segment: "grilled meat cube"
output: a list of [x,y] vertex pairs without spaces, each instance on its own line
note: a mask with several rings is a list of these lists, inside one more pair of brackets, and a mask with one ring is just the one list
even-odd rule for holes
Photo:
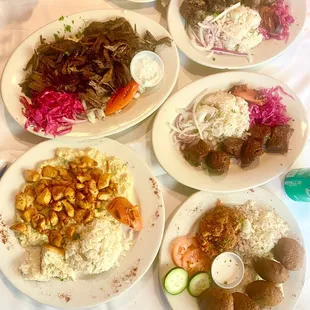
[[246,6],[250,7],[251,8],[256,8],[261,4],[261,0],[243,0],[242,3]]
[[239,138],[233,138],[232,137],[225,139],[222,143],[222,149],[227,153],[237,159],[239,159],[241,154],[242,147],[244,143],[244,140]]
[[203,0],[185,0],[182,4],[180,8],[180,12],[188,24],[192,25],[196,25],[199,22],[201,22],[206,18],[207,14],[207,6],[205,1]]
[[213,13],[220,13],[225,10],[228,5],[226,4],[226,0],[211,0],[207,1],[206,0],[208,7],[208,11],[209,11]]
[[202,162],[203,160],[208,154],[212,149],[212,147],[211,143],[203,141],[204,140],[198,140],[200,141],[196,144],[192,146],[186,147],[183,151],[184,158],[192,165],[195,166],[199,166]]
[[289,125],[281,125],[283,126],[279,126],[272,128],[271,135],[270,139],[268,140],[266,144],[266,148],[267,152],[274,153],[278,153],[285,154],[288,152],[290,139],[294,131]]
[[206,163],[209,168],[215,171],[220,172],[224,172],[228,171],[230,163],[230,156],[224,152],[218,151],[211,151],[208,155],[206,159]]
[[255,160],[263,154],[262,143],[261,141],[257,140],[252,137],[249,137],[247,141],[244,144],[242,148],[241,155],[241,167],[243,168],[247,167],[252,164]]
[[271,129],[269,126],[261,125],[255,125],[251,127],[249,131],[251,135],[254,139],[261,140],[263,144],[265,144],[269,138],[271,134]]
[[252,103],[256,104],[261,106],[265,104],[265,100],[264,96],[262,92],[257,90],[248,88],[246,84],[242,84],[244,85],[236,85],[229,91],[235,96],[236,96],[240,97],[246,101]]

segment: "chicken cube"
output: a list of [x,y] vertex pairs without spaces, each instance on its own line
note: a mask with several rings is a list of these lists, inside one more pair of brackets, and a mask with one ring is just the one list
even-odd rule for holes
[[42,167],[42,175],[43,177],[52,178],[56,178],[58,175],[58,170],[54,167],[49,165]]
[[81,223],[83,221],[87,211],[83,209],[80,209],[76,210],[74,218],[76,222]]
[[52,197],[51,191],[47,188],[46,188],[38,195],[37,199],[36,199],[39,204],[47,206],[50,202]]
[[53,186],[51,190],[52,196],[54,201],[56,201],[61,200],[64,196],[66,188],[67,187],[60,185],[56,185],[58,186]]
[[27,198],[26,194],[22,193],[19,193],[16,195],[15,204],[16,209],[23,211],[26,209],[27,205]]
[[39,184],[35,187],[35,191],[36,195],[40,195],[46,187],[44,184]]
[[23,191],[26,195],[31,196],[33,196],[33,198],[35,194],[34,187],[32,184],[28,184],[24,187]]
[[82,183],[76,183],[76,189],[79,190],[86,188],[84,187],[86,186]]
[[45,222],[45,217],[41,214],[36,214],[32,217],[31,222],[31,223],[34,229],[43,230],[45,229],[46,221]]
[[99,191],[98,191],[96,182],[95,181],[91,179],[91,180],[86,183],[86,185],[88,188],[90,193],[95,197],[97,196]]
[[63,211],[61,211],[58,213],[59,221],[61,224],[67,224],[69,219],[68,215]]
[[55,230],[51,230],[49,236],[49,243],[52,245],[57,247],[61,247],[62,243],[62,237],[61,233],[60,233]]
[[57,213],[53,210],[52,209],[49,213],[49,219],[50,223],[52,226],[56,226],[59,222],[59,219]]
[[95,217],[95,216],[93,211],[87,210],[83,220],[85,224],[91,222]]
[[30,222],[32,218],[36,212],[36,209],[32,207],[27,208],[21,215],[21,217],[26,223],[30,223]]
[[17,223],[13,224],[10,228],[10,229],[19,233],[21,233],[25,235],[27,234],[27,225],[23,223]]
[[99,179],[97,183],[97,188],[100,190],[105,188],[108,187],[111,179],[111,174],[107,173],[103,173],[105,174],[100,175]]
[[67,215],[72,218],[73,217],[74,217],[75,210],[73,206],[66,200],[63,200],[62,202],[66,211]]
[[83,183],[87,181],[91,180],[91,176],[87,174],[79,174],[78,173],[77,178],[81,184],[82,183]]
[[44,207],[44,206],[40,204],[36,201],[34,201],[33,205],[35,209],[38,209],[36,210],[41,211]]
[[109,192],[107,188],[105,191],[100,191],[98,194],[97,199],[103,201],[101,200],[105,200],[105,201],[110,199],[111,197],[112,199],[113,193],[114,192],[109,190]]
[[38,181],[40,177],[39,173],[35,170],[24,170],[24,177],[27,182],[36,182]]
[[70,225],[72,226],[68,226],[65,231],[66,236],[71,239],[72,239],[73,236],[75,232],[76,228],[74,225]]
[[53,202],[51,206],[51,210],[56,211],[54,212],[58,212],[62,211],[63,207],[63,205],[61,201],[56,201],[58,202]]
[[97,166],[98,163],[94,160],[87,156],[85,156],[80,159],[81,163],[86,163],[87,165],[87,167],[91,168]]
[[65,198],[72,204],[75,204],[75,193],[74,189],[70,188],[72,187],[67,187],[64,194]]

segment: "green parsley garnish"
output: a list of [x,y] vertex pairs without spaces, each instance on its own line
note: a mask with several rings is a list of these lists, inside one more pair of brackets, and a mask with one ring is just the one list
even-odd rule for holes
[[55,42],[56,40],[57,42],[60,38],[58,34],[54,33]]
[[74,233],[72,238],[73,240],[77,240],[81,238],[80,234],[76,233]]
[[63,21],[64,20],[64,16],[61,16],[59,19],[59,21]]
[[68,56],[71,54],[67,51],[65,51],[64,54]]
[[64,25],[64,31],[67,32],[71,32],[71,28],[72,29],[70,25]]

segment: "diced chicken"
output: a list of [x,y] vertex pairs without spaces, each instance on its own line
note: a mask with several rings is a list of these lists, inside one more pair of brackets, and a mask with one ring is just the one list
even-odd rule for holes
[[62,211],[63,207],[63,205],[61,201],[56,201],[58,202],[53,202],[51,206],[51,210],[56,211],[54,212],[58,212]]
[[42,167],[42,175],[43,177],[52,178],[56,178],[58,175],[58,170],[54,167],[49,165]]
[[97,183],[97,188],[100,190],[105,188],[108,187],[111,179],[111,174],[107,173],[105,173],[101,175],[100,176]]
[[70,239],[72,239],[73,236],[75,232],[76,228],[76,226],[72,225],[70,226],[68,226],[65,231],[66,236]]
[[50,202],[52,197],[51,191],[47,188],[46,188],[38,195],[37,199],[36,199],[39,204],[47,206]]
[[36,209],[32,207],[27,208],[21,215],[21,217],[26,223],[30,223],[30,222],[32,218],[36,212]]
[[60,232],[58,232],[55,230],[51,230],[49,236],[49,243],[54,246],[59,247],[63,246],[62,245],[62,238],[63,238]]
[[50,223],[52,226],[56,226],[59,222],[59,219],[57,213],[55,211],[51,210],[49,213],[49,217]]
[[59,186],[59,185],[57,186],[53,186],[51,189],[52,196],[54,201],[56,201],[60,200],[64,197],[65,193],[66,187],[61,185]]
[[26,209],[27,205],[27,198],[26,194],[22,193],[18,193],[16,196],[15,205],[16,209],[23,211]]
[[10,227],[10,229],[19,233],[25,234],[26,236],[27,232],[27,228],[26,224],[22,223],[16,223]]
[[75,210],[73,206],[66,200],[63,200],[62,202],[66,211],[67,215],[70,217],[74,217]]
[[91,168],[96,166],[99,164],[96,161],[87,156],[85,156],[80,159],[81,163],[86,163],[87,165],[87,167]]
[[24,170],[24,177],[27,182],[36,182],[38,181],[40,177],[39,173],[35,170]]

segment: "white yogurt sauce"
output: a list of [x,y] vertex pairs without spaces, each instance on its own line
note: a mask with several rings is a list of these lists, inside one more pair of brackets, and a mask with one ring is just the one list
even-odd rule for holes
[[241,281],[244,275],[244,266],[242,261],[240,257],[234,253],[230,252],[226,252],[217,256],[213,262],[211,270],[212,276],[216,284],[224,288],[232,288],[238,285]]
[[134,58],[131,67],[131,73],[133,78],[140,86],[145,87],[150,87],[154,86],[159,83],[162,78],[163,74],[163,69],[158,60],[154,56],[150,54],[143,55]]

